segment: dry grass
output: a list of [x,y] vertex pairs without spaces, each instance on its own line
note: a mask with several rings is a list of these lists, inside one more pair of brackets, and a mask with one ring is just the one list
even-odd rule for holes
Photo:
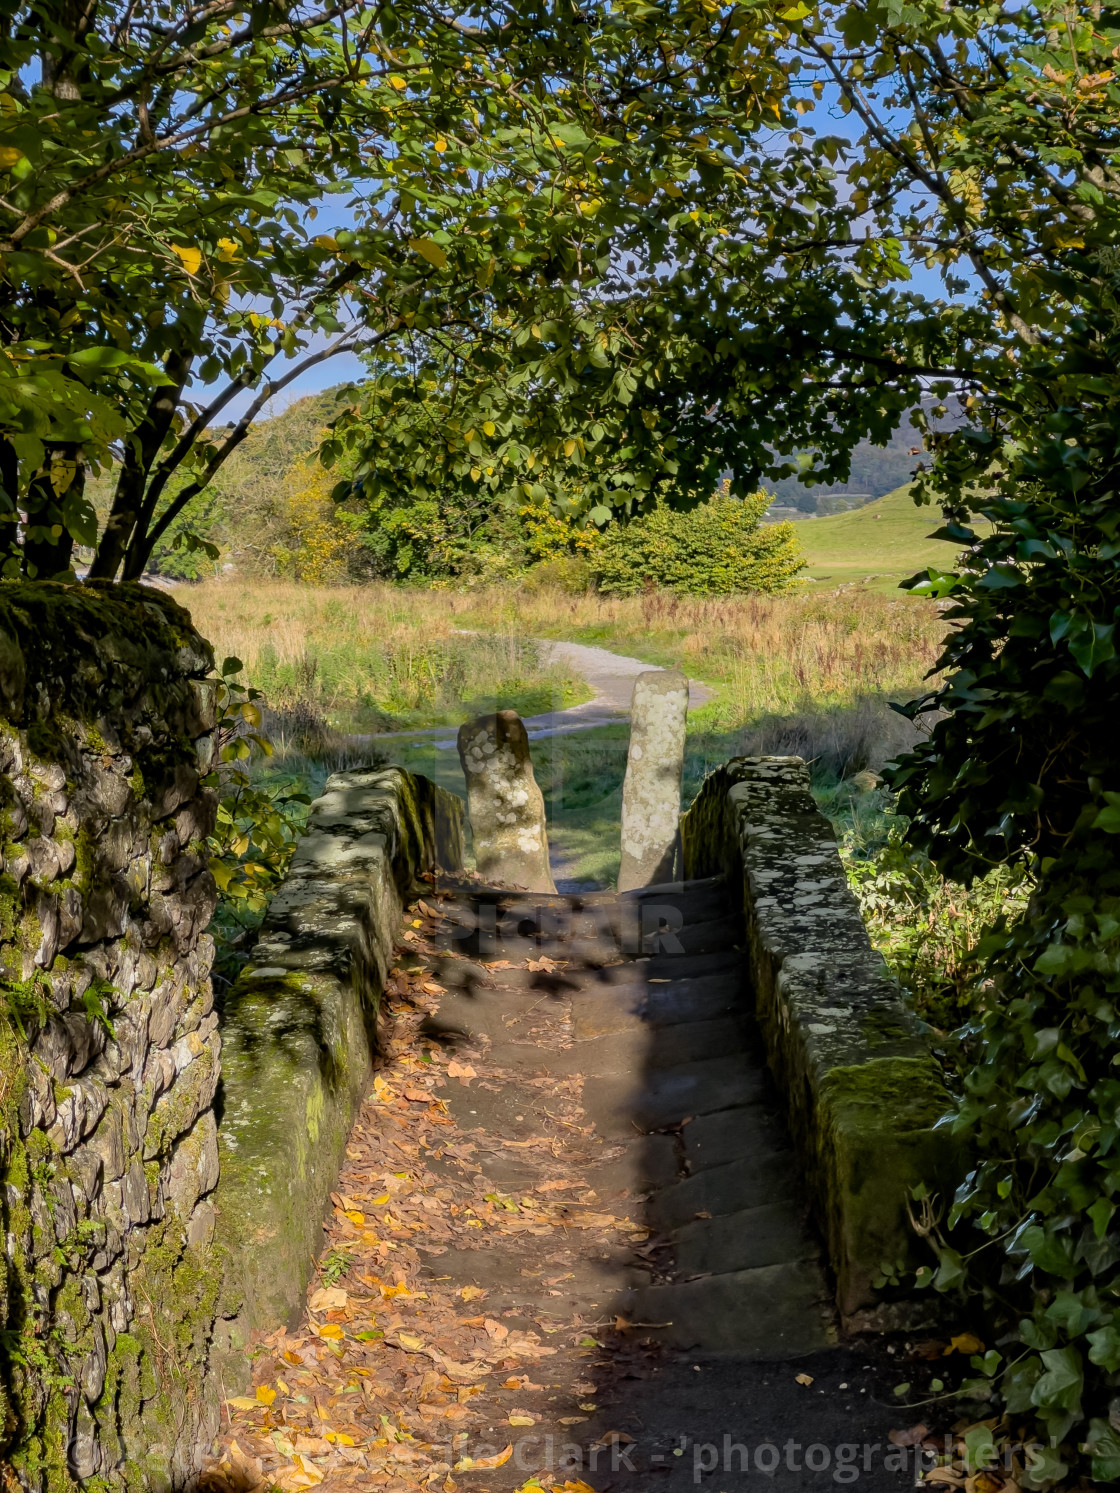
[[286,580],[251,581],[235,578],[176,588],[176,598],[190,609],[197,626],[211,641],[219,659],[235,655],[245,665],[245,679],[264,692],[270,705],[295,724],[320,714],[333,727],[356,732],[455,722],[465,713],[509,705],[529,715],[588,698],[586,689],[562,670],[543,665],[537,644],[501,625],[487,627],[484,638],[466,634],[436,594],[383,585],[364,587],[313,587]]
[[355,707],[392,720],[430,715],[435,719],[474,697],[556,690],[561,684],[536,658],[530,639],[561,636],[678,667],[718,687],[717,697],[705,712],[704,725],[719,731],[737,730],[768,718],[849,706],[863,697],[903,696],[916,690],[937,657],[946,626],[932,604],[850,588],[837,593],[703,600],[654,593],[640,598],[612,599],[504,586],[466,593],[378,585],[316,589],[289,582],[247,582],[234,578],[176,591],[219,653],[237,653],[252,680],[281,700],[312,688],[336,717]]

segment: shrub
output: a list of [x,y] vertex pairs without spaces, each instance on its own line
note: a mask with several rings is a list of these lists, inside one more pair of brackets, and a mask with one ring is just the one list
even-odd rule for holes
[[725,595],[754,592],[775,593],[788,590],[804,563],[792,523],[762,525],[762,517],[770,503],[770,494],[758,493],[741,500],[731,496],[725,488],[705,504],[684,512],[663,507],[608,530],[590,559],[600,590],[610,595],[632,595],[651,586],[692,595]]

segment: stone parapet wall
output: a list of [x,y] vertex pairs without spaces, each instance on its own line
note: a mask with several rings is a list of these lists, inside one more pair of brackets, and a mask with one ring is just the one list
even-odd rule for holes
[[391,769],[335,774],[316,803],[286,879],[271,906],[250,961],[223,1002],[221,1178],[217,1191],[218,1236],[232,1260],[240,1310],[225,1327],[225,1351],[216,1367],[228,1394],[248,1383],[248,1363],[243,1350],[253,1337],[299,1317],[351,1126],[370,1080],[380,1000],[406,900],[425,888],[420,876],[435,867],[462,869],[464,816],[462,801],[421,777]]
[[210,763],[215,711],[212,654],[182,609],[164,594],[140,588],[0,582],[0,1165],[6,1253],[0,1277],[0,1318],[6,1350],[0,1370],[0,1457],[30,1489],[66,1489],[78,1478],[151,1489],[183,1484],[217,1426],[217,1400],[200,1389],[222,1276],[211,1255],[218,1158],[213,1100],[219,1075],[219,1039],[209,977],[213,945],[205,930],[216,899],[203,843],[213,824],[216,794],[199,782]]
[[919,1181],[950,1195],[960,1169],[952,1141],[935,1123],[952,1107],[938,1065],[867,934],[843,870],[830,826],[811,797],[808,767],[798,758],[736,758],[711,774],[682,821],[684,875],[691,878],[724,872],[743,888],[748,960],[759,1020],[805,1174],[805,1179],[836,1277],[838,1306],[846,1317],[875,1304],[881,1267],[916,1264],[916,1241],[906,1213],[909,1188]]

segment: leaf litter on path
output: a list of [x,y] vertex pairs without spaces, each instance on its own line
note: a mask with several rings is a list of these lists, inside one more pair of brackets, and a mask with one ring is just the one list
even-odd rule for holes
[[[647,1240],[649,1232],[626,1214],[607,1211],[574,1171],[611,1153],[581,1116],[581,1077],[535,1077],[531,1064],[516,1076],[527,1096],[516,1135],[459,1127],[440,1091],[450,1083],[501,1092],[507,1075],[488,1060],[486,1041],[445,1051],[421,1030],[446,991],[432,970],[441,912],[434,893],[409,910],[383,1002],[383,1026],[373,1083],[349,1139],[321,1257],[298,1329],[278,1329],[254,1345],[254,1392],[225,1402],[221,1440],[200,1484],[209,1493],[366,1487],[455,1493],[457,1487],[491,1493],[477,1474],[495,1475],[510,1491],[526,1484],[526,1470],[510,1465],[514,1443],[500,1433],[553,1430],[568,1443],[589,1420],[578,1402],[603,1390],[587,1382],[589,1364],[604,1365],[609,1322],[589,1322],[554,1286],[572,1280],[581,1261],[598,1261]],[[504,1239],[514,1248],[530,1304],[478,1313],[491,1291],[437,1270],[442,1254],[498,1247]],[[565,1008],[558,1002],[533,1030],[536,1045],[563,1048],[571,1043]],[[592,1493],[574,1469],[543,1469],[530,1476],[528,1486],[563,1493]],[[526,1176],[512,1188],[494,1185],[478,1167],[481,1157],[517,1156]],[[486,965],[493,972],[517,967],[500,959]],[[537,960],[528,969],[553,968],[553,961]]]

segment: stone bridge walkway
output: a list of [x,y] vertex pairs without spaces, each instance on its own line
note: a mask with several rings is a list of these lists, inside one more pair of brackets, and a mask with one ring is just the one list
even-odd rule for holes
[[905,1488],[914,1472],[884,1464],[888,1430],[901,1422],[865,1349],[836,1347],[826,1282],[742,985],[741,929],[719,880],[624,895],[533,896],[468,885],[433,893],[411,910],[382,1016],[381,1064],[353,1134],[304,1319],[266,1341],[256,1363],[256,1395],[232,1400],[220,1458],[207,1477],[213,1489],[384,1488],[570,1493],[733,1488],[822,1489],[853,1481],[837,1447],[860,1447],[859,1488]]

